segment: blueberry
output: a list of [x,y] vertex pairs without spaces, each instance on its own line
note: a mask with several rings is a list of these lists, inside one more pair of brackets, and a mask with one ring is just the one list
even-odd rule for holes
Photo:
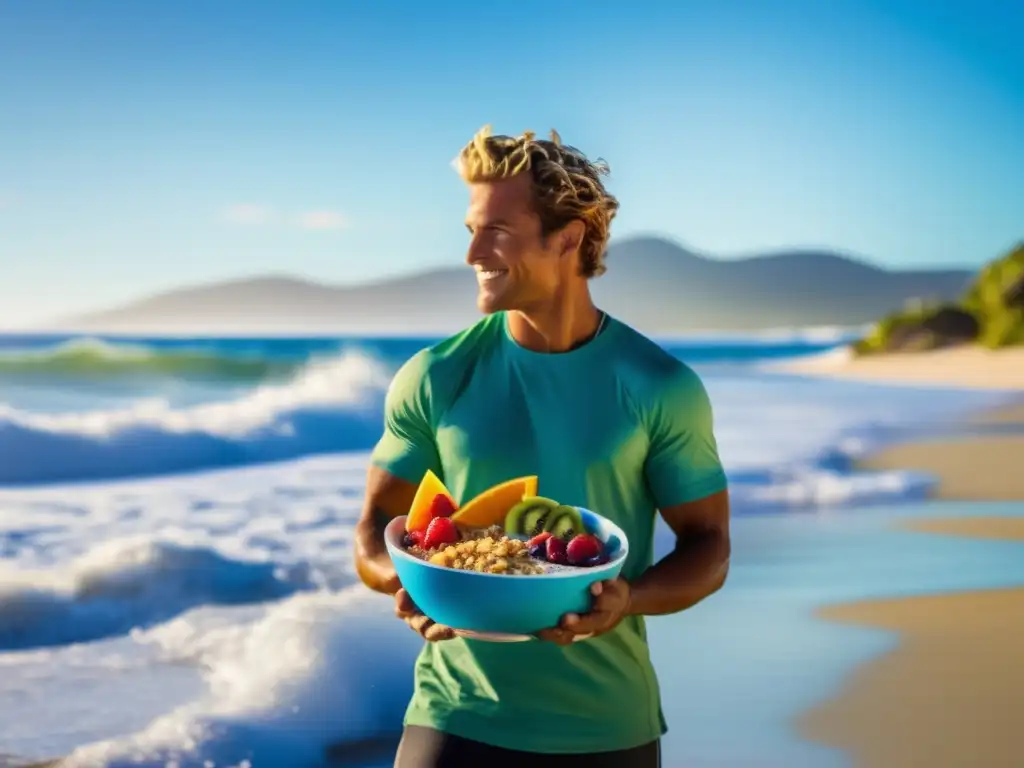
[[603,554],[598,554],[588,558],[580,564],[584,567],[592,567],[604,564],[607,560],[607,557]]
[[414,545],[414,541],[409,533],[403,534],[402,546],[406,548],[410,548]]
[[542,560],[546,560],[546,547],[544,542],[536,544],[528,548],[528,553],[531,557]]

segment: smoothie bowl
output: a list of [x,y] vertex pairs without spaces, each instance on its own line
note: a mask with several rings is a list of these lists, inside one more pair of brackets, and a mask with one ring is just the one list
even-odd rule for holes
[[385,531],[385,542],[400,581],[422,613],[467,635],[486,634],[523,638],[555,625],[566,612],[587,613],[591,604],[590,586],[595,582],[617,578],[629,553],[625,533],[609,520],[589,510],[564,504],[537,495],[537,477],[519,478],[490,489],[459,508],[441,482],[429,471],[422,481],[408,515],[393,519]]

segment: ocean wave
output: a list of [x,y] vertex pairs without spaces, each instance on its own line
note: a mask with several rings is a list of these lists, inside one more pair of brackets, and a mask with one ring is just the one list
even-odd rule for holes
[[290,383],[260,385],[238,399],[176,409],[162,399],[142,400],[120,409],[58,414],[31,413],[0,404],[0,483],[8,485],[131,477],[266,462],[319,453],[361,449],[370,446],[379,434],[381,405],[390,376],[378,360],[358,352],[346,352],[333,359],[309,363]]
[[269,561],[241,560],[223,555],[208,545],[170,538],[161,540],[140,536],[104,541],[61,570],[34,572],[17,569],[0,569],[0,650],[6,651],[87,642],[118,635],[167,620],[191,608],[201,605],[233,605],[274,600],[312,586],[307,570],[300,566],[284,567]]
[[323,765],[325,753],[337,754],[338,764],[357,765],[385,756],[392,758],[405,707],[412,692],[412,664],[423,641],[394,618],[392,601],[358,586],[334,593],[324,591],[294,596],[274,605],[256,623],[204,629],[187,617],[136,636],[137,641],[157,645],[165,658],[199,664],[205,670],[207,696],[158,718],[137,735],[82,746],[62,761],[62,765],[124,767],[175,765],[184,768],[218,765],[288,765],[297,768]]
[[258,356],[230,355],[197,349],[159,349],[140,343],[115,343],[93,338],[81,338],[38,349],[17,349],[0,352],[0,376],[12,378],[94,379],[121,379],[127,377],[168,377],[222,381],[258,381],[289,376],[301,367],[302,361],[273,360]]

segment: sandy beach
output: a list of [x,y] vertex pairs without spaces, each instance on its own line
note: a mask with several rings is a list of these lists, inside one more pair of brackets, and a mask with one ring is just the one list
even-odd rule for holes
[[[1017,589],[933,595],[901,599],[866,601],[829,607],[818,614],[823,620],[899,632],[901,641],[897,649],[855,671],[839,695],[799,718],[798,729],[806,739],[845,750],[859,767],[886,768],[925,765],[935,768],[1019,766],[1024,750],[1024,667],[1020,663],[1020,638],[1024,636],[1024,585]],[[915,520],[900,527],[926,533],[1024,542],[1024,505],[1020,517]]]
[[[1000,501],[1024,501],[1024,472],[1019,471],[1024,453],[1024,395],[1020,398],[1003,406],[973,414],[966,419],[959,429],[939,437],[893,445],[859,460],[856,467],[866,470],[914,470],[931,474],[938,479],[932,494],[935,498],[951,500]],[[1024,357],[1020,357],[1021,372],[1024,376]],[[1010,355],[1015,361],[1018,357],[1015,349]]]
[[1024,501],[1024,473],[1020,470],[1024,449],[1024,400],[969,416],[959,431],[933,438],[892,445],[857,461],[858,469],[877,471],[902,469],[925,472],[936,477],[937,483],[931,492],[935,498],[951,500],[998,501]]
[[[1020,638],[1024,636],[1024,583],[1020,588],[865,601],[828,607],[817,614],[825,621],[882,629],[900,634],[898,648],[854,671],[838,695],[798,718],[798,731],[809,740],[844,750],[858,766],[873,768],[995,766],[1019,766],[1024,755],[1024,668],[1020,664]],[[931,495],[942,500],[1024,501],[1024,472],[1019,471],[1024,450],[1024,399],[968,417],[961,429],[939,437],[893,445],[859,461],[858,468],[868,470],[914,470],[929,473],[938,479]],[[974,347],[867,359],[849,359],[835,354],[785,366],[790,373],[874,381],[888,384],[1024,391],[1024,349],[991,352]],[[1024,542],[1024,502],[1019,517],[978,517],[915,519],[902,522],[899,528],[923,534]]]
[[874,381],[881,383],[997,390],[1024,390],[1024,347],[994,351],[972,346],[917,353],[893,354],[875,357],[857,358],[832,353],[782,364],[776,370],[797,374]]
[[1024,348],[992,352],[975,346],[921,353],[888,355],[875,358],[854,358],[841,354],[828,354],[779,366],[776,370],[803,375],[853,379],[887,384],[1009,391],[1020,390],[1022,398],[1018,401],[971,416],[957,432],[935,438],[893,445],[859,460],[856,467],[867,471],[914,470],[935,476],[938,481],[932,492],[933,497],[950,500],[1007,501],[1024,500],[1024,472],[1018,471],[1024,451]]
[[1024,472],[1020,471],[1024,452],[1024,429],[1021,434],[967,435],[954,435],[928,440],[895,445],[881,450],[858,461],[858,469],[880,471],[901,469],[925,472],[937,477],[937,484],[932,490],[932,497],[951,500],[1004,501],[1024,500]]

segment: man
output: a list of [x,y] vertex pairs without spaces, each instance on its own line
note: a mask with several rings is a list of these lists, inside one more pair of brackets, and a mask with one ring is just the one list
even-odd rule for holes
[[[619,206],[600,181],[607,168],[553,138],[493,136],[486,127],[461,151],[457,167],[469,190],[467,263],[477,272],[482,320],[469,329],[413,356],[397,373],[386,397],[384,433],[372,456],[364,511],[356,532],[357,565],[362,581],[373,589],[395,595],[398,615],[428,641],[415,666],[415,692],[408,708],[395,768],[523,765],[651,768],[660,765],[660,737],[666,732],[656,677],[649,658],[644,617],[683,611],[718,590],[725,582],[730,550],[727,484],[717,453],[708,398],[696,373],[640,334],[594,307],[588,280],[602,274],[610,224]],[[513,476],[538,475],[541,494],[594,510],[614,520],[629,536],[630,552],[620,578],[595,587],[591,613],[567,616],[532,642],[499,644],[464,638],[419,613],[397,580],[382,539],[387,521],[408,511],[418,482],[428,468],[441,477],[460,503]],[[653,532],[658,512],[677,535],[676,549],[653,566]]]

